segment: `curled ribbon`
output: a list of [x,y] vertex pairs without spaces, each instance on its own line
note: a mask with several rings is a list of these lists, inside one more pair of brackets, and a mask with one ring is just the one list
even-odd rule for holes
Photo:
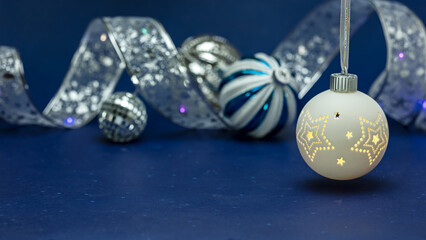
[[[374,11],[379,15],[385,37],[388,53],[386,67],[370,88],[369,94],[382,106],[387,115],[405,125],[415,122],[416,127],[426,132],[426,77],[425,73],[426,67],[426,38],[424,25],[412,11],[400,3],[380,0],[353,0],[351,16],[352,20],[351,34],[355,33],[365,22]],[[340,1],[332,0],[317,8],[298,25],[293,33],[279,45],[273,54],[284,61],[294,71],[296,80],[300,86],[299,98],[303,97],[320,77],[338,52],[339,46],[339,21]]]
[[[23,66],[17,50],[11,47],[0,47],[0,118],[11,124],[24,125],[32,124],[50,127],[77,128],[86,124],[96,116],[101,104],[112,92],[125,68],[137,90],[147,102],[172,122],[187,128],[202,129],[219,129],[227,127],[220,116],[219,111],[210,105],[205,96],[188,72],[177,49],[169,36],[160,23],[150,18],[126,17],[96,19],[89,25],[73,58],[68,72],[59,90],[42,113],[35,107],[28,94],[23,72]],[[387,114],[404,125],[414,123],[417,128],[426,131],[426,39],[425,28],[416,15],[401,3],[378,0],[353,0],[352,13],[352,34],[361,27],[369,16],[375,11],[379,16],[385,36],[388,51],[386,67],[372,85],[369,94],[379,102]],[[298,97],[302,98],[320,77],[337,53],[339,48],[339,24],[340,0],[331,0],[316,9],[302,21],[290,35],[279,44],[273,55],[283,61],[293,72],[299,88]]]

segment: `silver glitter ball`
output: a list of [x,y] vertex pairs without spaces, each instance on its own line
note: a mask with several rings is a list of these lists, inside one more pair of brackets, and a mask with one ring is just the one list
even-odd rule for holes
[[236,48],[230,44],[227,40],[219,36],[207,35],[196,37],[191,37],[184,41],[180,50],[180,53],[183,58],[184,63],[190,74],[194,79],[208,102],[217,110],[219,110],[219,106],[217,93],[219,85],[221,81],[223,73],[226,67],[240,59],[240,55]]
[[99,127],[107,138],[114,142],[128,142],[136,138],[141,134],[145,127],[147,122],[147,114],[145,105],[136,95],[126,92],[117,92],[110,96],[107,100],[103,102],[99,115]]

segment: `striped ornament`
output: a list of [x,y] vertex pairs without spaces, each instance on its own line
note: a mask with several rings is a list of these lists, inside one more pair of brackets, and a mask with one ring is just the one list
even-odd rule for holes
[[289,71],[286,67],[282,66],[280,60],[262,53],[258,53],[253,57],[245,58],[229,66],[225,72],[219,88],[219,102],[223,117],[230,126],[247,134],[256,138],[260,138],[280,133],[283,129],[294,121],[296,114],[296,85]]

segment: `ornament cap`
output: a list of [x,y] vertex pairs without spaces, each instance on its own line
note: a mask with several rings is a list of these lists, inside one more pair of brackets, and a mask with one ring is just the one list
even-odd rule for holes
[[357,91],[357,85],[358,79],[357,75],[353,74],[352,74],[335,73],[331,75],[330,80],[330,90],[336,92],[340,92],[344,93],[355,92]]

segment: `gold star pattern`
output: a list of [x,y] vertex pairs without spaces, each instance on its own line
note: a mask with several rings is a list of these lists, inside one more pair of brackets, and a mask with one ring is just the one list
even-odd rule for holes
[[379,140],[378,134],[377,134],[373,136],[373,138],[372,142],[376,145],[378,144],[376,143],[380,141]]
[[321,151],[334,150],[335,148],[330,142],[327,138],[325,134],[325,130],[328,121],[329,115],[321,116],[315,119],[313,119],[308,110],[302,112],[300,116],[301,122],[301,126],[298,131],[296,135],[297,141],[302,145],[304,150],[308,156],[313,163],[317,151]]
[[308,132],[306,136],[308,139],[309,142],[313,137],[313,132],[312,131],[308,131]]
[[348,140],[352,138],[353,137],[353,133],[349,131],[347,131],[346,136]]
[[304,127],[305,131],[303,132],[307,132],[306,135],[304,134],[306,137],[307,138],[303,138],[307,144],[309,149],[311,149],[313,144],[322,142],[318,136],[318,133],[319,125],[314,126],[310,126],[309,122],[308,124],[307,122]]
[[337,159],[337,165],[343,166],[345,163],[345,161],[342,156],[341,158]]
[[380,153],[386,149],[388,143],[388,139],[387,132],[388,127],[386,122],[380,113],[377,118],[374,122],[366,119],[360,116],[359,118],[362,135],[360,139],[351,147],[351,151],[353,151],[368,155],[370,165],[372,165],[377,158],[380,154]]

